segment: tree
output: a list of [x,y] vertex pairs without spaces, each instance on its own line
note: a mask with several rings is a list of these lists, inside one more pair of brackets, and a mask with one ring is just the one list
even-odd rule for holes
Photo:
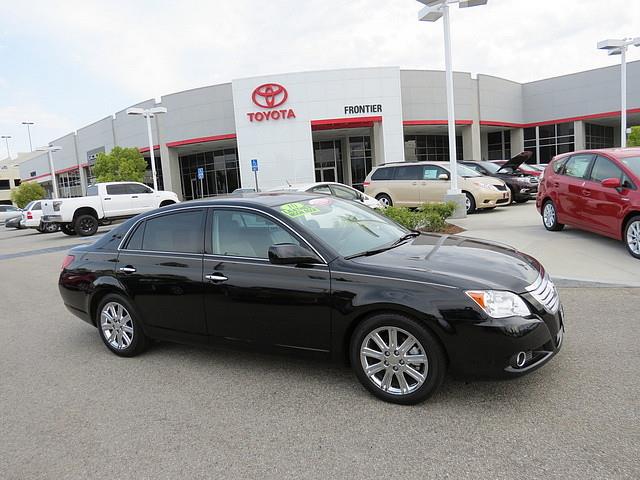
[[123,148],[116,145],[108,154],[104,153],[99,153],[95,164],[93,168],[93,172],[96,177],[97,182],[128,181],[133,181],[142,182],[147,168],[147,163],[137,148]]
[[32,181],[22,183],[11,191],[11,199],[19,208],[23,208],[31,201],[43,199],[46,195],[46,191],[39,183]]
[[630,147],[639,147],[640,145],[640,126],[633,126],[635,127],[631,127],[631,132],[628,136],[627,141],[627,146]]

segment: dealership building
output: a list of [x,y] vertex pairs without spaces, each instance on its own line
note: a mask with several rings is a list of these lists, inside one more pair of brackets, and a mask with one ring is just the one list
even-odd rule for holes
[[[254,188],[256,176],[261,190],[283,185],[324,180],[360,186],[372,167],[387,162],[448,160],[447,115],[444,72],[381,67],[278,74],[250,78],[164,95],[158,104],[152,99],[130,106],[146,108],[162,106],[168,111],[151,119],[159,187],[174,191],[184,200],[228,193],[239,187]],[[507,158],[525,149],[533,152],[532,162],[546,163],[556,154],[582,149],[620,146],[620,66],[613,66],[525,83],[487,75],[458,72],[454,74],[457,152],[459,159],[489,160]],[[92,168],[99,152],[109,152],[114,146],[137,147],[150,162],[146,122],[142,117],[127,115],[126,108],[49,143],[62,149],[51,154],[60,196],[79,196],[93,180]],[[19,164],[21,181],[39,181],[51,192],[52,177],[46,152],[32,157]],[[628,63],[628,125],[640,125],[640,61]],[[257,160],[258,172],[252,170],[252,160]],[[149,171],[145,182],[153,184]]]

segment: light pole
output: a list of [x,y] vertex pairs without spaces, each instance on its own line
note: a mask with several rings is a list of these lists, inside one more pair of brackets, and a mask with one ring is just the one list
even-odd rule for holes
[[448,120],[449,157],[451,178],[451,185],[444,200],[453,201],[458,204],[454,217],[466,217],[466,196],[462,194],[458,186],[456,139],[452,60],[451,47],[449,9],[450,4],[458,3],[460,8],[467,8],[486,4],[488,0],[417,0],[425,5],[418,14],[418,20],[423,21],[434,22],[443,17],[444,35],[446,87]]
[[46,151],[48,154],[49,167],[52,180],[53,194],[53,199],[58,198],[58,194],[57,181],[55,174],[55,170],[53,160],[53,152],[61,150],[63,148],[60,146],[45,146],[37,148],[37,151]]
[[621,147],[625,149],[627,141],[627,107],[626,68],[626,52],[629,46],[640,46],[640,37],[635,38],[613,39],[608,39],[598,42],[597,47],[598,49],[607,50],[609,55],[621,55]]
[[4,139],[6,144],[7,156],[9,158],[11,158],[9,144],[8,140],[13,137],[9,135],[2,135],[0,138]]
[[35,122],[23,121],[22,124],[25,125],[26,125],[28,133],[29,144],[30,146],[30,151],[33,152],[32,141],[30,131],[30,126],[35,124],[33,123]]
[[127,115],[142,115],[146,118],[150,156],[153,180],[153,187],[156,192],[158,190],[156,168],[155,162],[154,149],[151,125],[151,120],[155,115],[167,113],[167,109],[164,107],[156,107],[148,109],[145,109],[137,107],[127,109]]

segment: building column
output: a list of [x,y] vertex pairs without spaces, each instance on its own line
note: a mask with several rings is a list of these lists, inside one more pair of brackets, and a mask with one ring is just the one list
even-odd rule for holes
[[511,153],[512,157],[524,151],[524,130],[521,128],[515,128],[510,131]]
[[383,126],[381,122],[374,122],[372,130],[373,130],[373,140],[372,144],[373,156],[372,166],[377,166],[385,163],[385,155],[383,133]]
[[471,125],[462,127],[463,153],[463,159],[468,160],[478,160],[482,158],[479,123],[475,122]]
[[160,144],[160,154],[162,173],[164,185],[164,190],[168,191],[172,191],[177,194],[179,200],[183,200],[183,194],[180,173],[178,153],[175,149],[169,149],[164,142]]
[[574,151],[586,149],[586,142],[585,121],[574,121]]
[[343,180],[346,185],[352,185],[351,168],[351,160],[349,144],[348,136],[346,136],[341,139],[342,160],[343,176]]

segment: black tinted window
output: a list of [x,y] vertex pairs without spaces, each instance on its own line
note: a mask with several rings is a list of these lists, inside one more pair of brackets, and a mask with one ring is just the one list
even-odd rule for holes
[[422,171],[423,167],[415,165],[413,166],[409,166],[397,167],[397,171],[395,176],[395,180],[422,180]]
[[112,195],[120,195],[129,194],[129,192],[127,184],[114,184],[112,185],[107,185],[106,190],[107,194]]
[[188,211],[164,215],[152,218],[146,221],[143,238],[142,249],[152,251],[178,252],[189,253],[201,253],[203,245],[203,234],[202,219],[203,215],[201,210],[190,210]]
[[128,193],[133,194],[138,194],[151,193],[152,191],[150,188],[144,185],[139,184],[135,184],[131,183],[133,184],[127,184],[128,192]]
[[587,174],[589,166],[591,162],[593,156],[590,154],[578,154],[580,155],[575,155],[569,158],[565,165],[563,170],[565,175],[577,178],[585,178]]
[[373,174],[371,178],[373,180],[391,180],[393,177],[393,168],[378,168]]
[[601,182],[605,179],[610,178],[615,178],[620,179],[622,174],[621,169],[608,159],[600,156],[598,156],[595,161],[592,169],[591,176],[591,180],[595,182]]
[[136,250],[142,250],[145,222],[140,222],[131,236],[130,236],[125,249]]

